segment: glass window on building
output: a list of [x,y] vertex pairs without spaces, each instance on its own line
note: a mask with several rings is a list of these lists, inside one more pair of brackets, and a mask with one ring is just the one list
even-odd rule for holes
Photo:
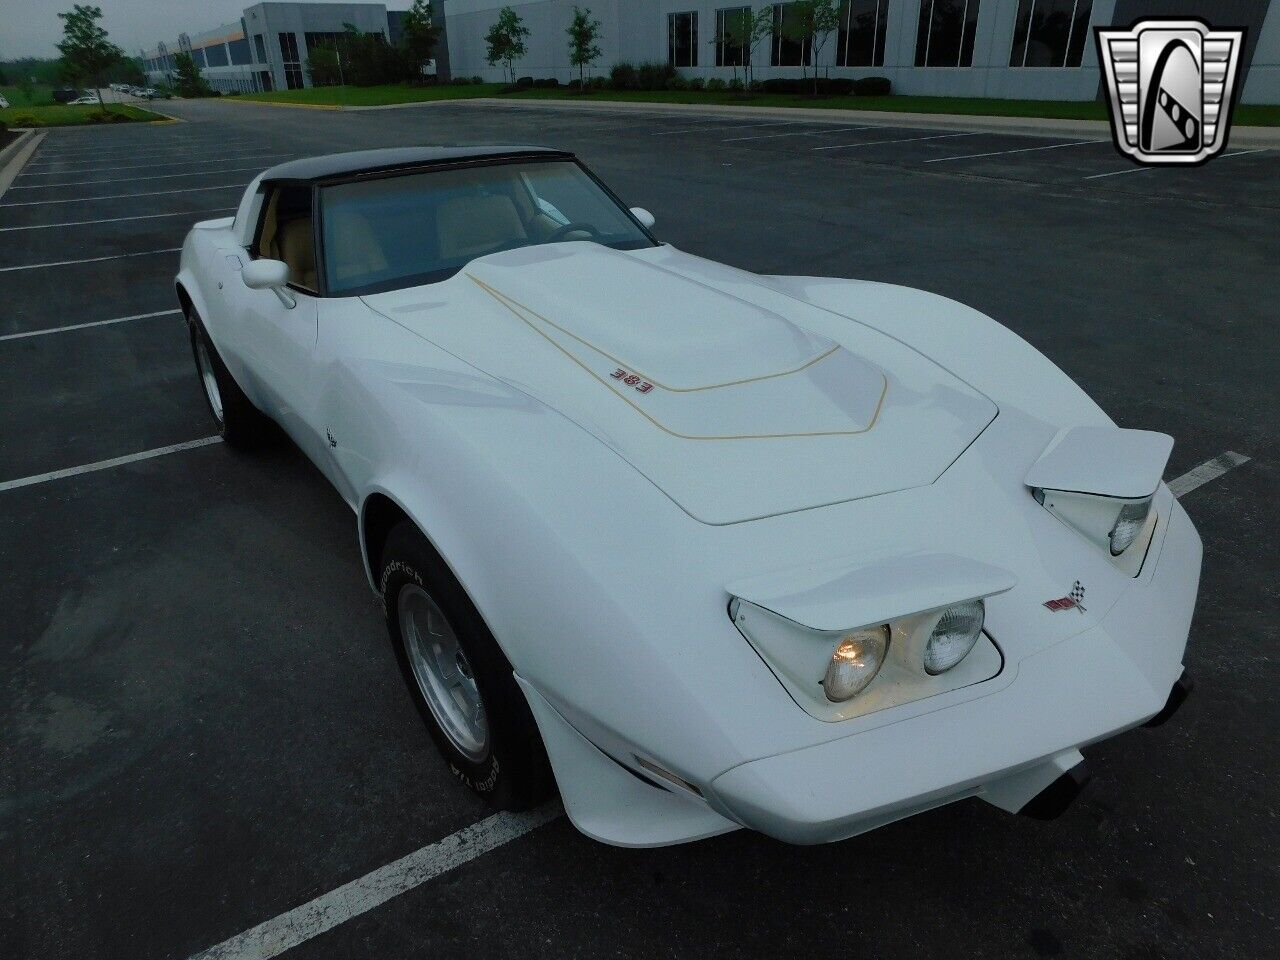
[[287,89],[298,89],[304,86],[303,74],[300,60],[296,34],[290,33],[278,33]]
[[795,40],[788,36],[789,28],[795,21],[797,14],[794,3],[774,3],[773,8],[773,29],[770,62],[772,66],[808,66],[812,60],[811,38],[806,38],[803,43]]
[[325,47],[337,50],[344,43],[348,35],[344,32],[306,32],[305,37],[306,45],[308,53],[320,47]]
[[263,64],[267,64],[267,57],[264,39],[263,35],[254,35],[254,40],[256,52],[257,62]]
[[697,46],[698,16],[697,12],[670,13],[668,17],[669,37],[669,63],[676,67],[697,67]]
[[1092,10],[1092,0],[1019,0],[1014,36],[1009,65],[1013,67],[1080,67],[1089,32],[1088,28]]
[[249,44],[246,39],[231,40],[228,44],[230,56],[230,60],[233,65],[246,65],[252,63]]
[[837,66],[883,66],[889,0],[846,0],[842,5],[839,31],[837,37],[836,62]]
[[194,48],[189,53],[196,66],[202,69],[207,66],[205,59],[204,49],[200,48]]
[[915,66],[972,67],[974,46],[980,0],[921,0],[915,61]]
[[208,67],[224,67],[229,65],[226,47],[222,44],[217,44],[204,48],[206,63]]
[[737,31],[740,39],[744,18],[751,11],[749,7],[720,8],[716,12],[716,66],[739,66],[745,64],[747,49],[745,44],[733,42],[729,32]]

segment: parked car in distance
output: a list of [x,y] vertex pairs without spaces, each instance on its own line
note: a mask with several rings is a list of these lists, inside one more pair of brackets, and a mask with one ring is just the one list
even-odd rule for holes
[[96,94],[83,95],[73,100],[69,101],[69,105],[100,105],[101,101]]
[[52,97],[55,102],[66,104],[81,96],[81,91],[71,88],[60,88],[52,91]]
[[6,98],[0,95],[0,109],[8,108],[10,105]]

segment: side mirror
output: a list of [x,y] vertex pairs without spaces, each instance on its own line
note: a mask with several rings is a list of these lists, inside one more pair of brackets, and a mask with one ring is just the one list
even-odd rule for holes
[[245,265],[241,271],[242,279],[246,286],[252,289],[278,289],[287,286],[289,279],[289,266],[282,261],[267,259],[256,259]]
[[637,207],[632,207],[629,212],[647,229],[652,229],[656,222],[654,217],[650,212],[643,208]]
[[247,287],[257,290],[268,289],[272,291],[286,308],[291,309],[296,306],[297,300],[286,290],[290,277],[290,268],[283,261],[267,259],[257,259],[244,266],[241,271],[241,277]]

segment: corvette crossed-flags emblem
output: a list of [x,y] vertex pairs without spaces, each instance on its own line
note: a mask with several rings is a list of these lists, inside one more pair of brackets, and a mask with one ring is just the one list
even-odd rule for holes
[[1079,580],[1076,580],[1067,596],[1047,601],[1043,605],[1050,610],[1055,612],[1074,608],[1083,614],[1088,609],[1082,604],[1085,596],[1085,589]]

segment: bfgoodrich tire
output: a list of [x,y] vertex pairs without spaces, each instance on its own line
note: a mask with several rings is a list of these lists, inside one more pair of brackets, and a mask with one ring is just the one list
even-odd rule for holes
[[386,614],[387,627],[404,679],[433,740],[454,774],[474,792],[502,810],[524,810],[548,797],[553,781],[541,738],[527,703],[514,678],[512,668],[461,585],[418,529],[407,521],[396,526],[389,535],[381,556],[379,583]]
[[220,435],[227,444],[240,449],[250,449],[263,446],[276,436],[273,425],[269,419],[256,409],[232,377],[211,341],[199,317],[191,306],[184,310],[186,315],[194,360],[205,398]]

